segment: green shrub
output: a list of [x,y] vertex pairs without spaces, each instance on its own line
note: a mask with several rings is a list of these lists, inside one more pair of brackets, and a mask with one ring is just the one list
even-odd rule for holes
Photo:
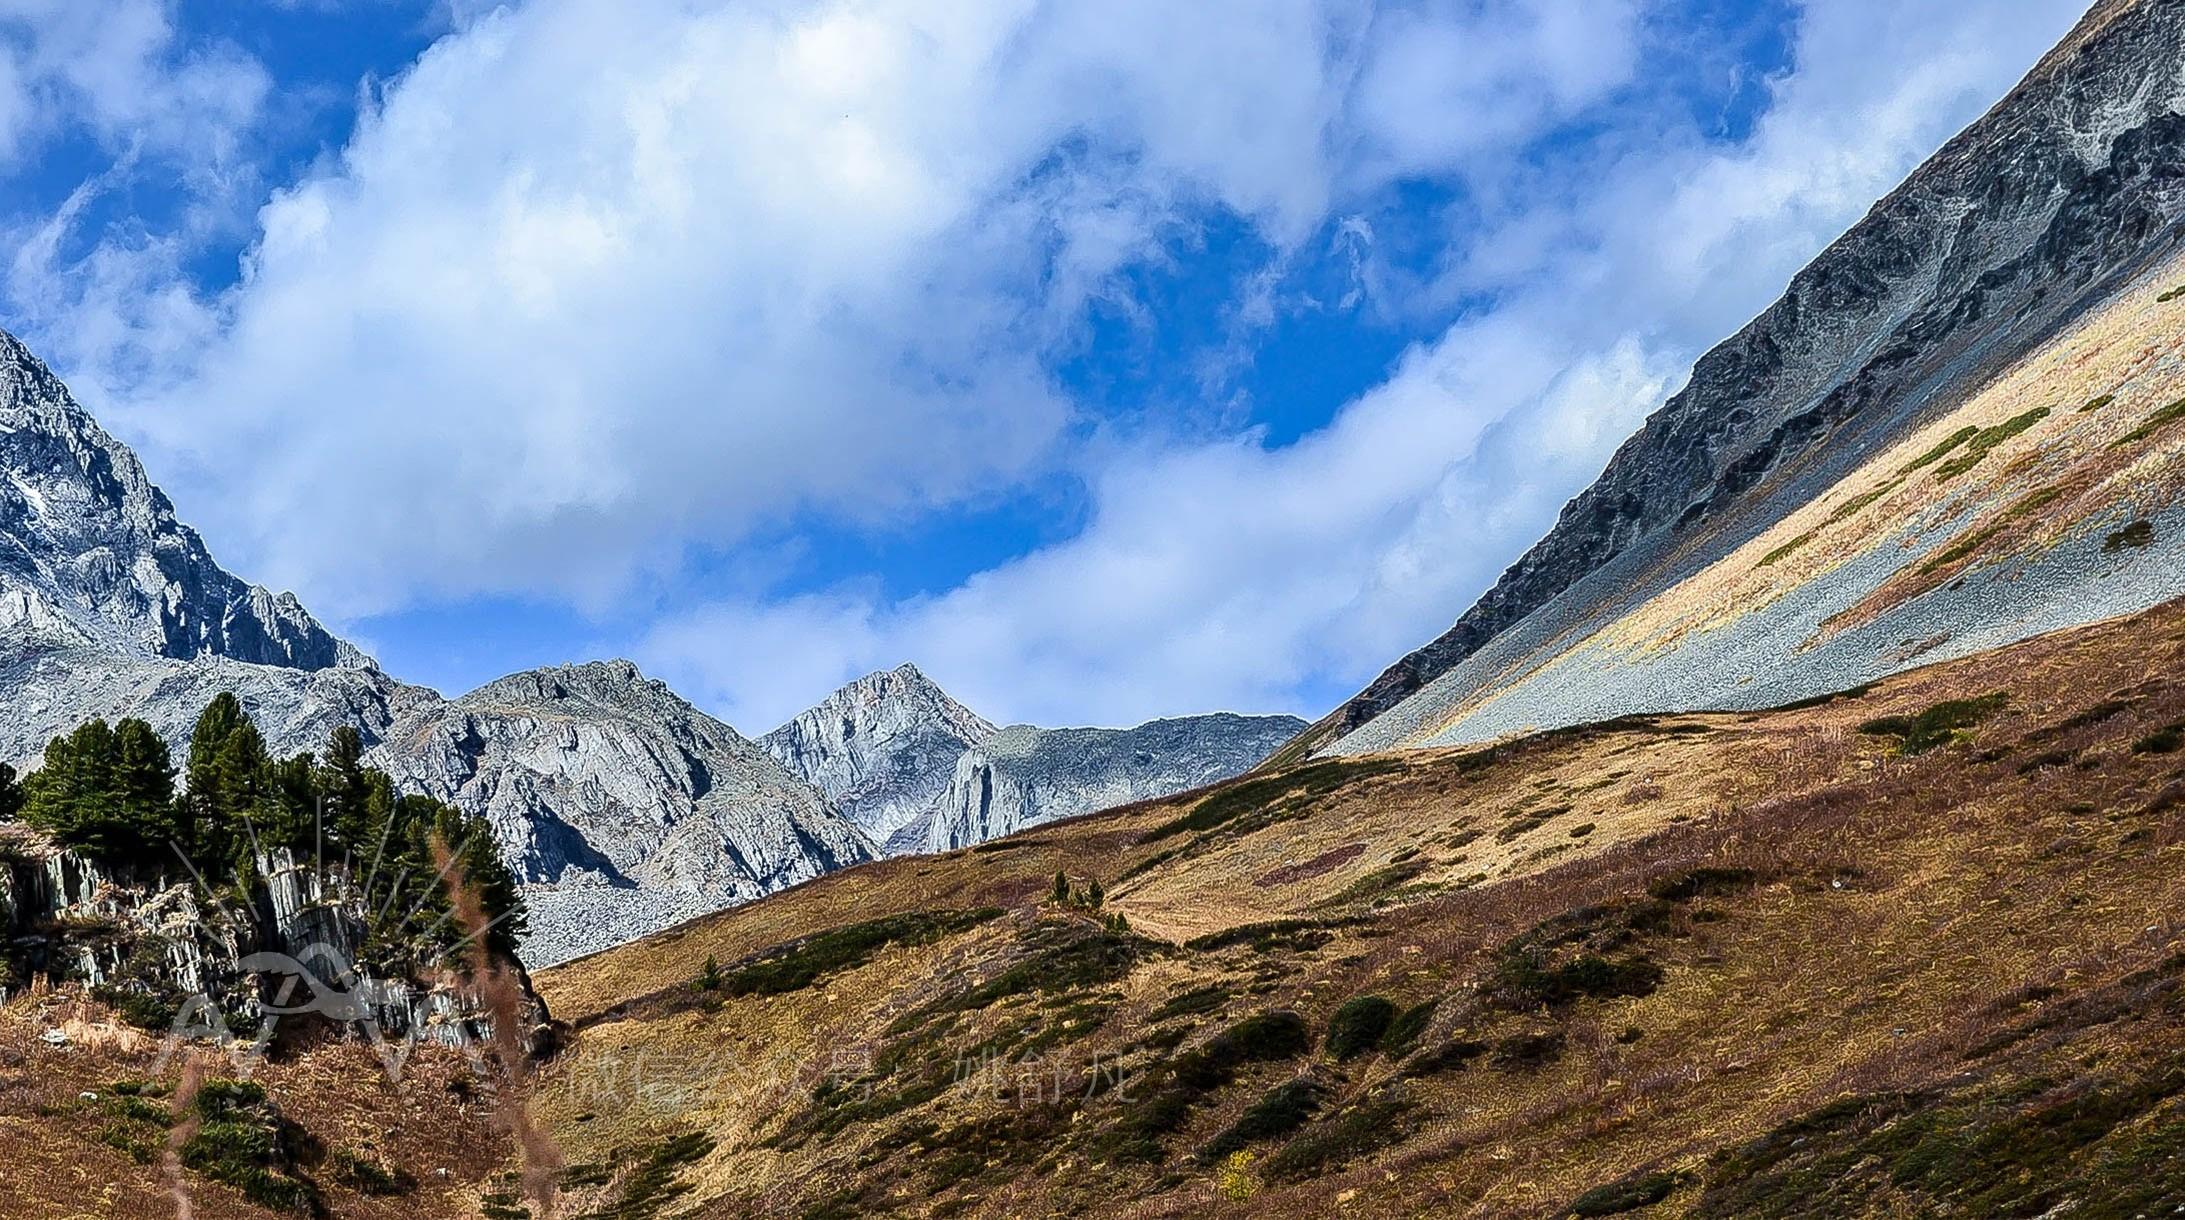
[[1940,460],[1979,434],[1981,429],[1969,426],[1961,429],[1939,444],[1899,470],[1899,477],[1907,476]]
[[1751,869],[1704,866],[1657,879],[1648,886],[1648,893],[1655,899],[1671,902],[1683,902],[1700,897],[1717,896],[1749,889],[1757,881],[1757,875]]
[[1810,543],[1817,535],[1817,531],[1809,531],[1791,539],[1767,553],[1758,562],[1757,567],[1768,567],[1773,566]]
[[1507,1070],[1528,1071],[1544,1066],[1560,1057],[1565,1045],[1565,1036],[1559,1032],[1517,1034],[1505,1037],[1495,1045],[1495,1064]]
[[1569,1215],[1590,1218],[1624,1214],[1660,1203],[1674,1193],[1681,1180],[1674,1172],[1656,1172],[1632,1175],[1619,1181],[1588,1191],[1572,1203],[1569,1209]]
[[1334,1171],[1357,1158],[1401,1142],[1410,1135],[1405,1119],[1410,1104],[1399,1095],[1383,1094],[1337,1113],[1305,1130],[1266,1161],[1263,1172],[1274,1181],[1302,1181]]
[[1228,1128],[1198,1151],[1200,1162],[1211,1164],[1251,1144],[1284,1137],[1304,1126],[1318,1112],[1325,1093],[1324,1087],[1309,1078],[1299,1078],[1277,1086],[1255,1102]]
[[1518,1009],[1563,1007],[1584,998],[1640,997],[1651,994],[1664,978],[1661,967],[1643,958],[1612,959],[1588,953],[1559,964],[1551,964],[1544,949],[1529,946],[1506,952],[1495,967],[1494,988],[1508,1005]]
[[1199,988],[1173,996],[1147,1015],[1147,1024],[1159,1024],[1178,1017],[1200,1015],[1217,1010],[1231,999],[1234,993],[1227,987],[1219,984]]
[[1966,472],[1983,461],[1991,451],[2034,426],[2052,413],[2050,408],[2042,407],[2030,410],[1993,427],[1980,430],[1964,442],[1964,452],[1939,466],[1936,477],[1946,480]]
[[1353,998],[1340,1006],[1331,1019],[1326,1044],[1327,1052],[1339,1061],[1353,1059],[1377,1048],[1396,1017],[1396,1008],[1390,1000],[1377,994]]
[[1403,1074],[1410,1077],[1420,1077],[1461,1069],[1486,1053],[1489,1048],[1485,1042],[1459,1037],[1433,1050],[1416,1055],[1404,1065]]
[[994,907],[971,911],[903,914],[820,932],[775,949],[717,979],[713,988],[732,996],[785,994],[806,988],[823,977],[860,967],[889,945],[924,945],[999,917],[1003,913]]
[[2172,754],[2185,747],[2185,722],[2166,726],[2136,741],[2131,748],[2134,754]]
[[2104,394],[2093,399],[2079,409],[2079,413],[2083,414],[2096,412],[2114,403],[2115,399],[2115,394]]
[[1186,941],[1185,948],[1195,951],[1209,952],[1237,945],[1248,945],[1258,952],[1307,951],[1321,947],[1334,937],[1323,921],[1288,919],[1249,924],[1206,934]]
[[2009,695],[1998,692],[1976,698],[1945,701],[1912,716],[1893,716],[1871,720],[1859,726],[1859,731],[1866,735],[1898,738],[1897,752],[1903,756],[1915,756],[1968,740],[1970,730],[2008,706]]
[[405,1194],[415,1189],[417,1183],[413,1176],[398,1167],[388,1167],[373,1158],[352,1150],[342,1149],[333,1153],[330,1159],[336,1179],[361,1194],[384,1197]]
[[612,1159],[618,1163],[636,1162],[636,1167],[625,1176],[613,1203],[586,1214],[581,1220],[647,1220],[666,1211],[669,1205],[693,1189],[679,1177],[682,1169],[703,1159],[713,1151],[716,1142],[702,1134],[690,1133],[672,1137],[643,1150],[618,1151]]
[[1440,1003],[1439,999],[1429,999],[1403,1011],[1390,1025],[1381,1040],[1381,1050],[1392,1058],[1407,1055],[1422,1035]]
[[2177,420],[2185,417],[2185,399],[2180,399],[2152,413],[2137,427],[2112,443],[2111,449],[2127,447],[2147,439]]
[[2142,519],[2133,521],[2121,529],[2106,535],[2103,547],[2104,553],[2115,554],[2128,549],[2139,549],[2151,545],[2156,538],[2152,521]]

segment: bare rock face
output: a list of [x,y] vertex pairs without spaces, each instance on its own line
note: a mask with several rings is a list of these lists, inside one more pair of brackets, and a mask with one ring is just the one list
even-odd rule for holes
[[208,656],[305,670],[371,666],[365,655],[326,631],[293,597],[246,584],[217,566],[195,532],[178,522],[168,498],[150,482],[134,454],[103,431],[71,397],[63,384],[15,338],[0,332],[0,654],[12,659],[39,648],[82,646],[182,660]]
[[1127,803],[1171,795],[1231,777],[1252,767],[1306,726],[1294,716],[1250,717],[1224,713],[1151,722],[1132,729],[1041,729],[1018,725],[999,731],[959,758],[946,795],[930,825],[922,849],[937,852],[964,847],[1054,820]]
[[[1293,759],[1358,731],[1495,643],[1500,655],[1518,656],[1637,604],[1750,540],[1859,464],[1950,410],[1983,382],[2175,250],[2185,206],[2185,5],[2172,0],[2104,0],[2007,98],[1950,143],[1795,277],[1783,299],[1697,363],[1690,382],[1621,447],[1598,481],[1565,506],[1555,527],[1441,637],[1403,658],[1283,753]],[[1493,681],[1483,662],[1480,680],[1448,683],[1438,699],[1452,707]],[[1358,748],[1384,748],[1400,734],[1366,734]],[[1447,712],[1413,712],[1422,723]]]
[[996,727],[953,699],[911,664],[862,677],[760,739],[760,744],[788,770],[822,792],[847,816],[876,841],[884,843],[908,826],[926,821],[937,808],[965,751],[994,734]]
[[787,774],[767,753],[622,660],[534,670],[501,679],[455,701],[418,705],[394,725],[369,761],[388,770],[401,785],[484,815],[493,827],[505,858],[529,888],[533,930],[523,947],[526,961],[538,966],[611,946],[685,917],[751,899],[876,856],[872,843],[809,785]]

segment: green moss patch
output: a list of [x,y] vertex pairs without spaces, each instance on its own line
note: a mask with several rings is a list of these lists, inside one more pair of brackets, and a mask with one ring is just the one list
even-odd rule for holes
[[2111,449],[2125,448],[2146,440],[2181,418],[2185,418],[2185,399],[2181,399],[2161,408],[2149,415],[2141,424],[2112,443]]
[[1936,477],[1946,480],[1954,478],[1978,465],[1997,447],[2028,430],[2051,414],[2051,408],[2041,407],[2023,413],[1992,427],[1978,430],[1963,442],[1962,452],[1938,467]]

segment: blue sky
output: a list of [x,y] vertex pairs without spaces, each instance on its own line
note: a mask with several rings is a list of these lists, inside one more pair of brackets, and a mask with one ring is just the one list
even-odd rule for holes
[[530,665],[626,654],[741,728],[757,733],[863,671],[913,659],[990,718],[1110,725],[1214,708],[1317,714],[1450,622],[1533,540],[1704,349],[1770,302],[1795,269],[2013,82],[2078,16],[2072,0],[1587,0],[940,1],[0,0],[0,172],[7,176],[0,320],[33,343],[148,466],[231,569],[301,597],[400,676],[455,691]]

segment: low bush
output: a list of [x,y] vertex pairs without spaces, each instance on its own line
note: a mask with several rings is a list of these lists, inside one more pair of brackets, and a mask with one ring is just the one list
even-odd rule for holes
[[1379,994],[1354,997],[1339,1007],[1331,1019],[1326,1044],[1327,1052],[1338,1060],[1350,1060],[1376,1049],[1396,1018],[1397,1010],[1391,1001]]
[[2009,695],[1998,692],[1976,698],[1944,701],[1912,716],[1893,716],[1870,720],[1858,727],[1862,734],[1897,738],[1897,754],[1910,757],[1969,740],[1970,730],[2008,706]]
[[1255,1102],[1228,1128],[1198,1151],[1198,1158],[1204,1163],[1214,1163],[1252,1144],[1284,1137],[1304,1126],[1320,1110],[1325,1088],[1310,1078],[1299,1078],[1275,1087]]
[[700,987],[732,996],[781,994],[801,990],[824,977],[859,967],[889,945],[924,945],[999,917],[1003,913],[995,907],[971,911],[903,914],[824,931],[772,950],[724,974],[717,967],[699,979]]
[[1266,1161],[1264,1172],[1270,1180],[1291,1182],[1307,1180],[1337,1170],[1353,1160],[1401,1142],[1410,1134],[1404,1118],[1411,1106],[1400,1094],[1388,1093],[1367,1100],[1316,1123],[1288,1143]]

